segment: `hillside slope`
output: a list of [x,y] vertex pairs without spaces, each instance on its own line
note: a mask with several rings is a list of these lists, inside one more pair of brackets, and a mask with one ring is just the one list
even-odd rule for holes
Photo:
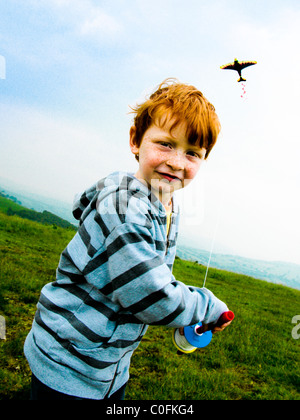
[[29,209],[21,205],[18,200],[11,196],[9,198],[0,192],[0,211],[10,216],[16,215],[24,219],[35,221],[48,225],[53,225],[65,228],[68,228],[72,230],[76,230],[77,228],[69,222],[54,214],[46,210],[42,212],[38,212],[32,209]]

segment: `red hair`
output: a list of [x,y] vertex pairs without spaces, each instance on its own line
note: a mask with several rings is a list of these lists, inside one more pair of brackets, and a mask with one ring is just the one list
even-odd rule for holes
[[167,79],[162,82],[154,93],[143,103],[131,108],[135,115],[134,120],[134,124],[136,128],[135,138],[135,142],[138,147],[140,146],[143,136],[147,129],[153,124],[163,127],[168,122],[172,121],[170,132],[181,123],[185,122],[187,126],[187,135],[189,143],[206,149],[205,159],[207,158],[211,150],[215,144],[221,128],[219,120],[214,107],[204,96],[202,93],[193,86],[180,83],[175,79]]

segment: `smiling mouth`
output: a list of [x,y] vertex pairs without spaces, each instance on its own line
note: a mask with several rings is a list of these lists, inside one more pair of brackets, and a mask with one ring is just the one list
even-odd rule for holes
[[181,179],[173,175],[166,173],[159,173],[162,177],[170,182],[173,181],[181,181]]

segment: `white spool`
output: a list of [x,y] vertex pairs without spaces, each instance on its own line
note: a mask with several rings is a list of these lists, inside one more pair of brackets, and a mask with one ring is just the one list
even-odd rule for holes
[[198,348],[193,346],[186,340],[185,336],[180,334],[179,329],[175,329],[174,331],[173,338],[174,343],[178,350],[179,350],[184,353],[190,353],[196,350]]

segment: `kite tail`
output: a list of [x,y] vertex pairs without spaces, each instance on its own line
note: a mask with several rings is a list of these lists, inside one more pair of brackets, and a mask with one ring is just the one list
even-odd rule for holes
[[241,84],[242,90],[241,98],[246,99],[246,90],[245,83],[243,83]]

